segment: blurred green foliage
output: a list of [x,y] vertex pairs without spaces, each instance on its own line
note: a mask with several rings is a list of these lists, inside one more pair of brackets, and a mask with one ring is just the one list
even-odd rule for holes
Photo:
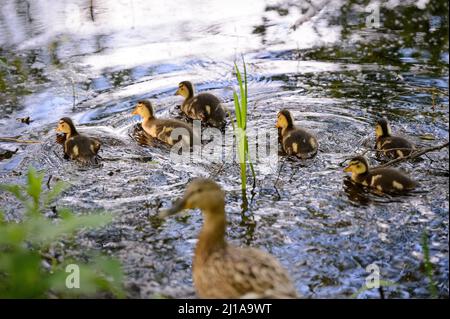
[[[111,222],[112,216],[105,214],[94,214],[78,216],[65,209],[58,210],[58,219],[48,219],[43,213],[61,192],[67,188],[67,184],[58,180],[48,192],[42,189],[44,174],[30,168],[28,172],[26,185],[0,185],[0,189],[14,195],[24,205],[22,220],[18,222],[9,222],[5,220],[5,214],[0,209],[0,298],[43,298],[54,297],[61,298],[97,296],[102,293],[112,297],[123,297],[122,282],[122,273],[120,264],[117,260],[107,257],[97,255],[91,258],[89,263],[69,259],[59,262],[56,258],[47,256],[46,252],[50,246],[62,240],[68,240],[80,230],[101,227]],[[66,266],[73,263],[79,267],[79,288],[69,289],[66,285],[66,279],[71,273],[66,271]]]
[[427,232],[424,232],[422,236],[422,240],[421,244],[423,252],[424,258],[423,265],[425,274],[429,280],[429,284],[428,289],[431,297],[434,298],[438,298],[439,295],[438,290],[436,283],[433,278],[434,269],[430,259],[430,253],[428,241],[428,236]]

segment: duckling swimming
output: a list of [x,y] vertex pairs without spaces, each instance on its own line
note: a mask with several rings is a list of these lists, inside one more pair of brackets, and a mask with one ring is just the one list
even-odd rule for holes
[[316,137],[312,134],[305,130],[295,126],[294,124],[294,120],[290,112],[285,109],[283,109],[278,113],[277,118],[276,127],[281,129],[281,143],[285,152],[289,155],[294,155],[298,157],[303,159],[310,158],[316,155],[318,148],[318,143]]
[[199,236],[195,251],[193,263],[193,279],[197,295],[201,298],[239,298],[243,297],[256,298],[298,298],[297,294],[293,284],[290,280],[287,272],[273,256],[260,250],[248,247],[244,248],[236,247],[228,244],[225,238],[226,225],[225,202],[225,194],[221,187],[213,181],[208,179],[196,179],[188,185],[183,198],[177,201],[172,208],[161,214],[162,218],[176,213],[182,210],[198,208],[202,210],[204,218],[204,224]]
[[366,158],[361,155],[350,160],[348,166],[344,168],[344,172],[351,172],[352,174],[351,178],[355,183],[375,189],[379,192],[388,193],[403,193],[414,189],[417,185],[417,183],[400,171],[392,168],[380,168],[370,169],[369,165]]
[[220,100],[212,94],[208,93],[199,93],[198,95],[194,95],[194,87],[192,83],[188,81],[179,82],[179,87],[175,94],[183,96],[185,99],[181,107],[182,112],[192,119],[202,121],[214,127],[223,127],[225,123],[225,118],[226,114],[224,109],[221,104]]
[[101,144],[97,139],[91,138],[84,135],[79,134],[76,129],[71,119],[66,117],[60,119],[57,127],[56,131],[64,134],[63,137],[57,137],[57,142],[64,144],[64,150],[65,158],[69,158],[75,160],[86,163],[94,161],[97,159],[97,154],[100,148]]
[[[375,130],[376,134],[376,149],[379,151],[378,154],[383,154],[390,158],[394,158],[403,157],[409,155],[414,149],[413,144],[405,138],[397,136],[393,136],[389,122],[385,119],[379,119],[376,124]],[[391,151],[387,150],[391,149]]]
[[[181,121],[173,119],[159,119],[155,117],[152,105],[151,105],[150,101],[144,100],[138,101],[137,105],[132,113],[134,115],[140,115],[143,119],[141,124],[144,131],[150,136],[170,145],[174,145],[181,140],[187,145],[192,145],[193,137],[193,131],[190,125]],[[175,139],[173,138],[173,134],[178,137]],[[179,134],[175,134],[178,130]]]

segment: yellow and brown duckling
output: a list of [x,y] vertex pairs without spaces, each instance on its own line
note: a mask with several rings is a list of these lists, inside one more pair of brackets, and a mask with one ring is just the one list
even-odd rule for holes
[[377,168],[371,169],[366,158],[362,156],[358,156],[351,159],[347,167],[343,168],[345,172],[351,172],[352,174],[351,178],[353,182],[372,188],[379,192],[386,193],[401,193],[413,190],[417,187],[417,183],[400,171],[392,168]]
[[56,131],[63,134],[58,138],[57,136],[57,142],[63,143],[64,149],[65,158],[69,158],[73,160],[78,160],[85,163],[95,161],[97,158],[97,154],[100,148],[101,144],[98,140],[78,133],[71,119],[66,117],[60,119],[57,127]]
[[405,138],[397,136],[393,136],[389,122],[385,119],[382,118],[377,121],[375,129],[376,135],[376,150],[378,151],[377,155],[383,154],[390,158],[397,158],[406,156],[410,154],[414,149],[413,144]]
[[217,183],[208,179],[196,179],[188,185],[183,198],[179,200],[167,211],[161,213],[161,217],[172,215],[186,209],[192,209],[197,208],[201,209],[204,217],[204,224],[199,236],[195,251],[193,263],[193,280],[197,295],[202,298],[298,298],[297,293],[286,271],[272,255],[257,249],[248,247],[244,248],[236,247],[228,244],[225,238],[226,226],[225,201],[225,193]]
[[182,104],[181,109],[186,116],[194,120],[199,120],[214,127],[224,127],[225,121],[226,113],[219,99],[211,93],[200,93],[195,96],[193,83],[187,81],[179,82],[179,87],[175,94],[183,96],[185,99]]
[[171,119],[162,119],[156,118],[152,105],[148,100],[140,100],[132,113],[134,115],[140,115],[143,119],[141,124],[144,131],[150,136],[170,145],[174,145],[181,140],[186,145],[192,145],[193,135],[193,131],[191,125],[182,121]]
[[285,109],[283,109],[278,113],[277,118],[276,127],[281,130],[280,134],[281,139],[281,143],[284,151],[289,155],[293,155],[303,159],[310,158],[314,156],[318,150],[318,143],[316,137],[311,133],[305,130],[294,125],[294,120],[290,112]]

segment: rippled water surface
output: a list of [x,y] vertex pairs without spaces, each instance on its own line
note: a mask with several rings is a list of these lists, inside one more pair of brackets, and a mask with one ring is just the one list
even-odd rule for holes
[[[371,148],[374,143],[374,120],[380,116],[388,117],[396,133],[409,136],[418,146],[438,145],[448,140],[448,1],[386,1],[380,9],[380,26],[366,25],[366,1],[266,1],[260,0],[196,1],[93,0],[58,1],[0,0],[0,136],[41,141],[37,144],[0,143],[0,152],[19,150],[0,162],[1,182],[23,182],[23,176],[30,164],[45,171],[46,176],[67,181],[72,186],[56,202],[57,207],[68,206],[81,213],[100,209],[114,213],[115,220],[108,228],[81,234],[75,245],[67,248],[66,254],[79,255],[87,248],[94,248],[120,258],[126,274],[126,289],[129,297],[146,298],[157,296],[194,298],[191,275],[191,262],[197,234],[202,224],[201,214],[197,210],[162,222],[156,218],[157,211],[179,197],[192,177],[202,176],[215,178],[227,191],[228,237],[233,244],[259,247],[273,253],[290,272],[299,292],[308,298],[350,298],[364,286],[367,266],[375,262],[381,269],[381,279],[396,283],[383,291],[388,298],[429,297],[428,280],[423,270],[421,240],[423,233],[428,233],[435,280],[441,297],[448,297],[448,222],[449,202],[448,147],[399,166],[420,182],[419,190],[410,196],[392,197],[369,194],[353,186],[342,171],[342,162],[348,157]],[[139,119],[129,115],[137,100],[151,98],[159,116],[178,117],[181,99],[173,95],[180,80],[195,82],[198,91],[209,91],[219,96],[232,112],[232,92],[236,85],[232,62],[245,56],[249,77],[249,126],[264,130],[273,129],[278,109],[290,109],[298,123],[317,134],[321,149],[315,158],[306,162],[279,159],[275,171],[259,165],[256,186],[249,198],[248,210],[243,210],[240,188],[239,166],[233,163],[215,164],[204,161],[192,164],[173,164],[169,158],[169,149],[162,146],[142,147],[130,135]],[[84,167],[63,159],[61,146],[55,143],[56,120],[64,116],[71,116],[82,132],[102,139],[102,167]],[[0,202],[11,220],[19,217],[16,203],[4,193],[0,193]],[[364,298],[379,298],[379,291],[371,290],[358,294]],[[29,116],[33,120],[28,126],[15,119]],[[227,154],[232,151],[229,143],[224,146]]]

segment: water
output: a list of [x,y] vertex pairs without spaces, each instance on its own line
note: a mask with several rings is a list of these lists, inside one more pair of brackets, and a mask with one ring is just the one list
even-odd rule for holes
[[[159,209],[166,207],[183,193],[186,183],[196,176],[214,177],[227,191],[228,237],[233,244],[259,247],[273,253],[290,272],[299,292],[308,298],[349,298],[364,286],[367,266],[375,262],[381,269],[381,279],[396,283],[384,290],[387,298],[429,297],[428,284],[422,265],[421,237],[425,230],[430,234],[430,250],[440,297],[448,297],[448,148],[399,166],[420,182],[419,192],[401,197],[377,196],[354,188],[342,171],[342,160],[373,146],[375,118],[382,115],[390,119],[395,132],[409,136],[419,146],[437,145],[448,139],[448,5],[446,1],[391,1],[381,9],[380,28],[367,28],[365,7],[353,1],[311,1],[316,10],[301,1],[219,1],[95,1],[91,11],[90,1],[28,1],[0,0],[0,136],[41,141],[37,144],[0,143],[0,153],[18,148],[18,152],[0,162],[1,182],[23,182],[23,175],[29,165],[45,170],[46,176],[67,181],[72,185],[56,202],[57,207],[69,206],[80,213],[101,209],[109,211],[115,215],[114,223],[104,229],[81,234],[74,245],[62,249],[67,255],[80,256],[86,248],[98,249],[122,260],[126,276],[125,284],[128,297],[147,298],[157,296],[194,298],[191,275],[191,261],[196,238],[202,224],[201,214],[195,211],[161,222],[155,217]],[[178,117],[181,100],[173,95],[179,82],[187,79],[197,84],[197,91],[207,90],[221,97],[228,108],[233,109],[232,91],[235,86],[233,62],[245,55],[249,76],[249,125],[263,129],[272,129],[280,108],[289,108],[299,124],[316,133],[321,148],[316,158],[304,163],[280,159],[277,172],[260,168],[248,211],[242,210],[238,164],[174,164],[168,160],[169,149],[159,146],[141,147],[129,136],[138,120],[129,114],[137,100],[150,97],[160,116]],[[63,159],[61,146],[54,143],[57,120],[63,116],[71,116],[83,132],[102,139],[102,168],[86,168]],[[19,218],[17,204],[2,192],[0,201],[9,219]],[[362,298],[379,298],[378,290],[369,290],[358,295]],[[28,116],[33,120],[28,126],[15,119]]]

